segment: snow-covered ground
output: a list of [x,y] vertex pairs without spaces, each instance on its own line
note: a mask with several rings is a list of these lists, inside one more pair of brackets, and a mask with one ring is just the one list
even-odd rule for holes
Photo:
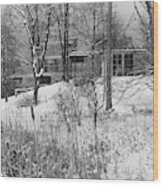
[[[138,76],[136,77],[113,77],[112,82],[112,89],[113,107],[114,111],[110,114],[99,111],[99,115],[97,123],[98,124],[97,128],[99,141],[105,145],[104,152],[105,159],[107,159],[109,163],[106,165],[107,169],[107,174],[102,175],[104,179],[138,179],[153,180],[153,76],[148,76],[144,77]],[[7,104],[2,98],[1,103],[1,110],[2,122],[12,127],[14,125],[17,127],[23,126],[26,130],[33,130],[36,128],[44,131],[46,138],[53,129],[54,130],[59,142],[63,144],[67,144],[67,139],[66,126],[62,126],[59,121],[58,100],[58,95],[63,95],[63,101],[68,102],[70,97],[68,96],[74,88],[72,83],[59,82],[52,85],[43,87],[39,89],[39,104],[34,107],[35,121],[32,120],[30,105],[32,101],[32,96],[33,92],[24,93],[16,97],[14,96],[10,97]],[[94,128],[87,101],[83,96],[79,100],[79,104],[82,112],[81,121],[81,126],[77,128],[79,144],[81,146],[85,145],[86,150],[92,142],[93,138],[93,128]],[[104,87],[102,78],[96,81],[96,89],[99,106],[104,104],[103,93]]]
[[[135,114],[146,112],[153,112],[153,81],[152,77],[144,77],[139,76],[135,77],[112,77],[112,95],[113,107],[114,111],[110,115],[111,119],[125,118],[133,116]],[[58,95],[68,95],[74,88],[72,83],[59,82],[51,85],[40,88],[38,96],[39,104],[33,107],[35,116],[35,125],[39,128],[42,123],[42,120],[46,120],[50,118],[53,123],[57,123],[58,115],[58,110],[57,105],[58,99]],[[9,119],[11,124],[11,125],[18,124],[26,128],[33,130],[33,122],[32,118],[30,105],[32,105],[33,95],[33,91],[28,92],[20,94],[16,97],[14,96],[10,97],[8,102],[6,104],[4,99],[1,99],[1,110],[2,122],[9,124]],[[101,105],[104,109],[104,89],[103,78],[96,80],[96,89],[99,108]],[[82,112],[83,118],[83,123],[88,123],[85,120],[89,119],[90,112],[90,108],[88,106],[88,100],[84,97],[80,97],[80,108]],[[68,101],[69,97],[65,98],[66,102]],[[101,115],[100,110],[98,115]]]
[[[112,81],[113,87],[112,85],[113,107],[119,112],[126,112],[129,110],[125,110],[131,108],[132,106],[149,108],[153,108],[153,77],[143,77],[139,76],[137,77],[113,77]],[[39,104],[36,108],[36,110],[42,111],[46,109],[46,105],[52,109],[54,109],[54,106],[53,101],[55,101],[55,96],[59,93],[63,94],[62,93],[66,91],[68,91],[69,86],[67,83],[63,82],[59,82],[48,86],[42,87],[39,90]],[[6,104],[4,99],[1,99],[1,109],[2,113],[7,111],[5,110],[9,108],[9,107],[18,108],[23,108],[25,103],[29,101],[30,102],[32,101],[32,97],[33,93],[32,91],[25,93],[20,94],[17,97],[13,96],[9,97],[9,101]],[[98,96],[99,102],[103,103],[103,90],[104,88],[103,83],[103,79],[99,79],[96,83],[96,89]]]

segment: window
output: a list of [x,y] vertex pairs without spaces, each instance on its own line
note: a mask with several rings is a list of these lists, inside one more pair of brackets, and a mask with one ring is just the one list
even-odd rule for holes
[[84,61],[84,57],[82,56],[75,56],[71,57],[71,62],[74,63],[83,63]]
[[16,87],[18,87],[22,86],[23,80],[23,78],[21,77],[16,77],[14,78],[13,79],[14,83]]
[[52,60],[48,60],[46,63],[45,67],[44,68],[45,72],[59,72],[59,61],[56,59]]
[[48,72],[47,63],[44,67],[44,71],[47,72]]
[[51,77],[49,76],[42,76],[40,80],[40,84],[51,84]]
[[54,59],[54,67],[53,65],[54,72],[58,72],[59,70],[59,61],[56,59]]
[[125,64],[125,68],[124,66],[125,71],[125,75],[128,75],[132,73],[133,69],[133,53],[129,53],[131,54],[125,54],[124,58]]
[[122,55],[120,54],[114,54],[113,57],[113,74],[114,76],[118,76],[122,75]]

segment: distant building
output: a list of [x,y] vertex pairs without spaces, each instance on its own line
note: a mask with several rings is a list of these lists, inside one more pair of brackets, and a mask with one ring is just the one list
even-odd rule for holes
[[[93,51],[77,51],[77,38],[72,38],[69,42],[69,64],[68,69],[70,78],[79,77],[89,77],[93,75],[97,77],[104,75],[105,66],[104,65],[107,59],[107,40],[99,41],[96,44],[96,51],[92,52]],[[111,54],[112,58],[112,76],[122,76],[137,75],[146,71],[147,66],[147,53],[146,49],[135,49],[129,48],[131,49],[113,49]],[[58,41],[56,45],[50,41],[48,47],[47,54],[45,58],[44,71],[43,75],[40,80],[41,86],[57,82],[62,80],[63,70],[63,61]],[[19,88],[23,87],[28,88],[33,87],[34,83],[33,73],[25,75],[18,75],[16,74],[10,77],[13,83],[15,88]],[[94,54],[94,62],[92,57]]]
[[[147,64],[148,58],[147,51],[146,49],[138,48],[127,48],[123,49],[112,49],[112,55],[111,53],[112,61],[111,60],[112,68],[112,75],[115,76],[121,76],[136,75],[147,72],[146,71],[146,68],[148,68],[148,62]],[[104,41],[98,41],[100,42],[96,43],[96,50],[98,50],[101,54],[102,63],[103,69],[103,74],[104,72],[104,62],[106,62],[107,58],[107,39],[102,40]]]
[[147,65],[147,53],[146,49],[113,49],[112,52],[112,75],[115,76],[122,76],[137,75],[145,72]]
[[22,86],[23,80],[23,76],[21,75],[15,75],[17,74],[10,76],[10,78],[14,84],[15,88],[16,86],[17,88]]
[[[75,51],[74,51],[69,54],[69,67],[68,65],[69,73],[70,77],[74,77],[89,76],[92,74],[92,57],[91,52]],[[63,71],[63,64],[62,57],[60,56],[47,56],[44,68],[45,72],[52,74],[50,75],[56,77],[56,75],[61,76],[61,75]],[[100,75],[101,67],[101,56],[99,52],[95,52],[94,73],[99,76]]]
[[[92,56],[91,52],[76,51],[71,53],[70,53],[69,57],[69,61],[71,66],[72,77],[83,77],[87,76],[88,77],[93,74],[92,69],[93,69],[92,64],[93,66]],[[101,59],[100,54],[101,53],[95,52],[94,69],[94,75],[99,76],[100,76],[101,63]]]
[[62,70],[62,57],[60,56],[48,56],[45,58],[44,71],[47,72],[51,73],[52,71],[52,73],[55,72],[61,72]]

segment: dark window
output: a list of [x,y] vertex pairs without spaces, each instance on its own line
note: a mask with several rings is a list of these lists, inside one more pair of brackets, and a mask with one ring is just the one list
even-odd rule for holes
[[54,72],[58,72],[59,70],[59,62],[56,58],[54,61]]
[[59,61],[56,59],[52,60],[48,60],[46,63],[45,67],[44,68],[45,72],[58,72],[59,70]]
[[127,75],[132,74],[133,70],[133,54],[131,53],[129,54],[125,54],[124,58],[125,62],[125,69],[124,67],[125,71],[125,75]]
[[21,86],[22,84],[23,78],[16,78],[12,79],[14,80],[16,86]]
[[47,63],[44,67],[44,71],[47,72],[48,72]]
[[122,55],[120,54],[114,54],[113,57],[113,74],[114,76],[118,76],[122,75]]
[[71,62],[74,63],[83,63],[84,61],[84,57],[82,56],[75,56],[71,57]]
[[51,77],[49,76],[42,76],[40,80],[40,84],[51,84]]

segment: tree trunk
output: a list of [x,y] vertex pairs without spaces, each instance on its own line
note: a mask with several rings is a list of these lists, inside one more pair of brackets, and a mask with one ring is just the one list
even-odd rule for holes
[[5,102],[8,102],[8,86],[7,83],[8,85],[7,81],[7,77],[5,77]]
[[4,77],[5,91],[5,102],[8,102],[8,78],[7,67],[8,55],[7,57],[8,53],[7,45],[6,44],[5,51],[5,56],[4,67],[3,65],[4,69]]
[[111,56],[112,40],[112,27],[111,29],[112,23],[112,4],[110,1],[108,4],[108,12],[107,29],[107,37],[108,41],[107,46],[108,44],[107,49],[107,53],[106,70],[106,76],[105,74],[106,82],[106,108],[104,109],[108,110],[112,108],[112,88],[111,84],[112,72]]
[[40,84],[40,78],[42,77],[44,70],[45,57],[47,50],[47,46],[49,37],[50,29],[51,13],[50,9],[48,10],[47,19],[47,23],[46,27],[44,43],[40,41],[40,30],[39,9],[39,5],[37,4],[35,5],[34,6],[34,18],[33,15],[29,10],[28,4],[26,7],[27,15],[27,20],[25,20],[24,24],[26,28],[28,34],[31,52],[31,59],[33,71],[34,79],[34,88],[33,99],[35,104],[37,105],[38,103],[38,91]]
[[59,39],[60,43],[61,53],[63,63],[64,65],[64,49],[63,43],[63,39],[62,35],[63,37],[62,32],[61,26],[60,17],[57,15],[58,31],[59,35]]
[[69,9],[69,5],[67,2],[64,6],[64,51],[63,66],[63,80],[64,78],[67,82],[68,81],[69,71],[68,56],[68,17]]
[[92,48],[92,73],[94,78],[95,72],[95,43],[96,29],[96,6],[95,8],[96,4],[94,4],[93,11],[93,33]]
[[7,78],[5,80],[5,102],[8,102],[8,91]]
[[149,26],[150,36],[149,40],[150,46],[151,59],[151,63],[154,64],[154,2],[150,1],[152,2],[148,1],[150,2],[147,1],[146,4],[147,10],[149,17]]
[[68,43],[69,37],[68,38],[69,33],[68,30],[69,32],[69,5],[67,2],[66,7],[66,58],[67,72],[67,76],[66,74],[67,78],[67,82],[69,79],[69,69],[70,71],[69,62],[69,56],[68,45],[69,41]]
[[42,59],[39,59],[40,53],[40,48],[36,46],[33,46],[32,56],[33,60],[33,67],[34,83],[34,95],[33,93],[34,104],[37,105],[38,103],[38,91],[40,82],[41,72],[41,67],[42,69],[41,63],[43,62],[39,61]]
[[38,103],[38,97],[39,83],[39,79],[35,77],[35,81],[34,79],[35,83],[34,88],[34,104],[37,105]]

